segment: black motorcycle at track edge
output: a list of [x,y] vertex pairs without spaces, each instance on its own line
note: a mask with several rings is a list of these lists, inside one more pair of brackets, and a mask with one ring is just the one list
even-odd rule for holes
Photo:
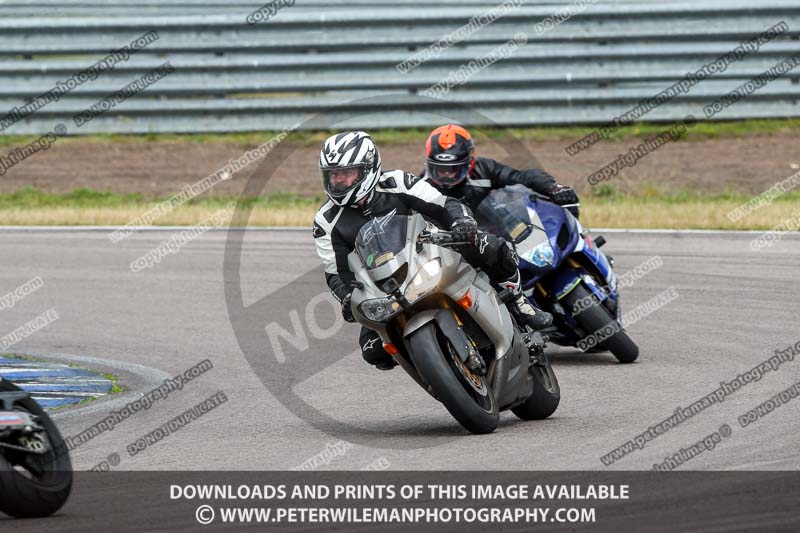
[[73,477],[71,462],[66,444],[51,418],[30,395],[7,380],[0,378],[0,511],[15,518],[36,518],[49,516],[59,510],[67,501],[72,487]]

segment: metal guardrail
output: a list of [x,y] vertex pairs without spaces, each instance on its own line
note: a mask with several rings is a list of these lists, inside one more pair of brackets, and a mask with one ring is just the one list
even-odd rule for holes
[[[671,121],[693,114],[702,117],[702,107],[800,51],[800,4],[795,0],[662,2],[637,0],[600,1],[541,35],[534,31],[535,25],[570,3],[552,0],[528,2],[407,73],[398,72],[396,65],[494,6],[471,0],[442,0],[434,6],[420,0],[396,0],[384,3],[361,0],[297,0],[264,22],[250,26],[245,18],[264,2],[176,0],[154,1],[9,0],[0,4],[0,115],[25,103],[146,32],[157,31],[159,39],[120,64],[5,129],[2,134],[43,134],[62,122],[70,134],[105,132],[175,132],[280,130],[302,123],[322,112],[364,128],[428,126],[463,115],[460,106],[472,107],[489,122],[505,125],[568,124],[603,124],[734,48],[741,42],[782,21],[789,27],[781,36],[642,117],[646,121]],[[798,67],[713,117],[724,119],[800,116],[800,71]],[[437,100],[416,96],[474,59],[491,52],[522,31],[529,41]],[[169,60],[174,72],[79,128],[72,117]],[[383,94],[384,100],[361,100]]]

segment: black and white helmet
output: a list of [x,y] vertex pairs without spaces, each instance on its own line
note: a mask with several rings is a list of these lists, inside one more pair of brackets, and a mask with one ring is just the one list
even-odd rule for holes
[[320,159],[319,166],[325,192],[333,203],[340,206],[352,205],[369,196],[375,188],[381,175],[381,162],[378,150],[372,138],[366,133],[362,131],[354,131],[333,135],[326,140],[320,153]]

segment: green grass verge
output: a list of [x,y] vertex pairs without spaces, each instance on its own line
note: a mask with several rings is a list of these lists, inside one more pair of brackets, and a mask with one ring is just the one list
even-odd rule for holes
[[[29,185],[12,193],[0,193],[0,209],[18,209],[75,207],[79,208],[148,207],[154,203],[169,199],[168,197],[150,198],[138,193],[122,194],[85,188],[77,188],[67,193],[50,193]],[[248,206],[255,205],[270,207],[290,208],[294,206],[300,207],[313,204],[320,205],[324,199],[323,195],[302,196],[291,193],[276,192],[264,197],[242,199],[243,205]],[[238,197],[216,196],[196,197],[189,200],[184,204],[190,206],[223,207],[232,201],[239,201]]]
[[[689,229],[747,229],[764,230],[773,228],[784,221],[796,220],[800,213],[800,190],[790,191],[778,197],[768,206],[762,206],[741,219],[730,220],[730,214],[751,200],[753,195],[734,191],[711,193],[682,189],[670,190],[658,185],[641,185],[633,191],[622,191],[612,184],[603,184],[582,195],[582,221],[590,227]],[[77,225],[122,226],[154,207],[159,199],[146,199],[139,195],[125,195],[81,189],[65,194],[46,193],[31,187],[14,193],[0,194],[0,225]],[[252,208],[247,224],[251,226],[309,226],[318,207],[324,201],[322,196],[307,197],[288,193],[274,193],[268,196],[244,199],[243,203]],[[197,225],[218,213],[237,197],[200,197],[170,211],[154,221],[154,225]]]
[[[190,143],[229,142],[245,144],[261,144],[279,132],[266,130],[257,132],[185,134],[159,134],[153,133],[137,135],[119,134],[96,134],[68,137],[58,143],[89,142],[117,143],[136,142],[179,142]],[[761,119],[734,121],[699,122],[689,130],[682,140],[698,140],[729,137],[738,137],[800,131],[800,118]],[[519,128],[479,127],[470,128],[475,136],[496,140],[513,138],[531,140],[574,139],[588,135],[599,126],[544,126]],[[386,144],[420,143],[427,137],[432,128],[411,128],[407,129],[382,129],[370,130],[377,143]],[[644,122],[628,126],[624,126],[612,132],[609,138],[613,140],[650,137],[669,127],[670,123],[650,123]],[[315,144],[322,142],[332,131],[294,132],[287,137],[288,141]],[[39,136],[0,136],[0,146],[25,145]]]
[[117,394],[123,392],[124,388],[119,384],[119,379],[116,375],[109,373],[102,373],[101,376],[108,380],[112,382],[112,386],[108,393],[110,395]]
[[[117,207],[123,208],[139,206],[146,207],[168,198],[147,198],[140,194],[123,194],[80,188],[62,194],[46,192],[29,186],[12,193],[0,193],[0,209],[24,209],[50,207],[104,208]],[[713,193],[684,189],[667,189],[654,184],[644,184],[633,191],[624,191],[611,184],[599,184],[583,196],[583,201],[608,203],[625,202],[644,202],[669,204],[692,203],[740,202],[745,203],[753,198],[753,195],[731,190]],[[285,192],[274,192],[266,196],[246,198],[241,200],[245,206],[251,206],[283,208],[317,206],[324,202],[324,195],[314,195],[308,196]],[[190,206],[223,207],[232,201],[240,201],[238,197],[222,196],[195,197],[184,204]],[[784,203],[800,203],[800,190],[791,190],[777,197],[774,201]]]
[[[719,192],[711,192],[681,188],[672,188],[653,183],[643,182],[635,189],[631,191],[624,191],[613,184],[605,183],[593,186],[584,199],[593,202],[599,201],[608,203],[619,202],[647,202],[667,204],[700,203],[740,202],[745,203],[753,199],[755,195],[746,193],[729,188]],[[796,203],[800,201],[800,189],[794,189],[776,197],[773,201],[781,203]]]

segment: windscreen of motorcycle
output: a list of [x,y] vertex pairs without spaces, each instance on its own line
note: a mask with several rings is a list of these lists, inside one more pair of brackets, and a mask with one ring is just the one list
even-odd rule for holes
[[482,229],[492,233],[514,243],[518,253],[521,257],[547,238],[537,213],[528,207],[528,196],[531,192],[523,186],[516,185],[494,190],[485,197],[477,208],[478,221]]
[[[530,232],[527,237],[523,240],[515,243],[516,252],[520,258],[533,263],[532,257],[535,250],[545,243],[549,243],[548,236],[543,228],[543,224],[537,212],[533,208],[526,207],[530,221],[531,221]],[[549,247],[549,244],[544,245]]]
[[403,252],[407,244],[407,232],[409,217],[395,214],[393,210],[386,215],[372,219],[363,225],[356,238],[355,249],[363,265],[370,272],[371,278],[375,270],[393,270],[399,267],[407,261]]
[[523,242],[531,233],[531,223],[526,203],[526,199],[523,192],[509,187],[494,190],[484,198],[478,207],[477,212],[479,221],[483,229],[517,244]]

